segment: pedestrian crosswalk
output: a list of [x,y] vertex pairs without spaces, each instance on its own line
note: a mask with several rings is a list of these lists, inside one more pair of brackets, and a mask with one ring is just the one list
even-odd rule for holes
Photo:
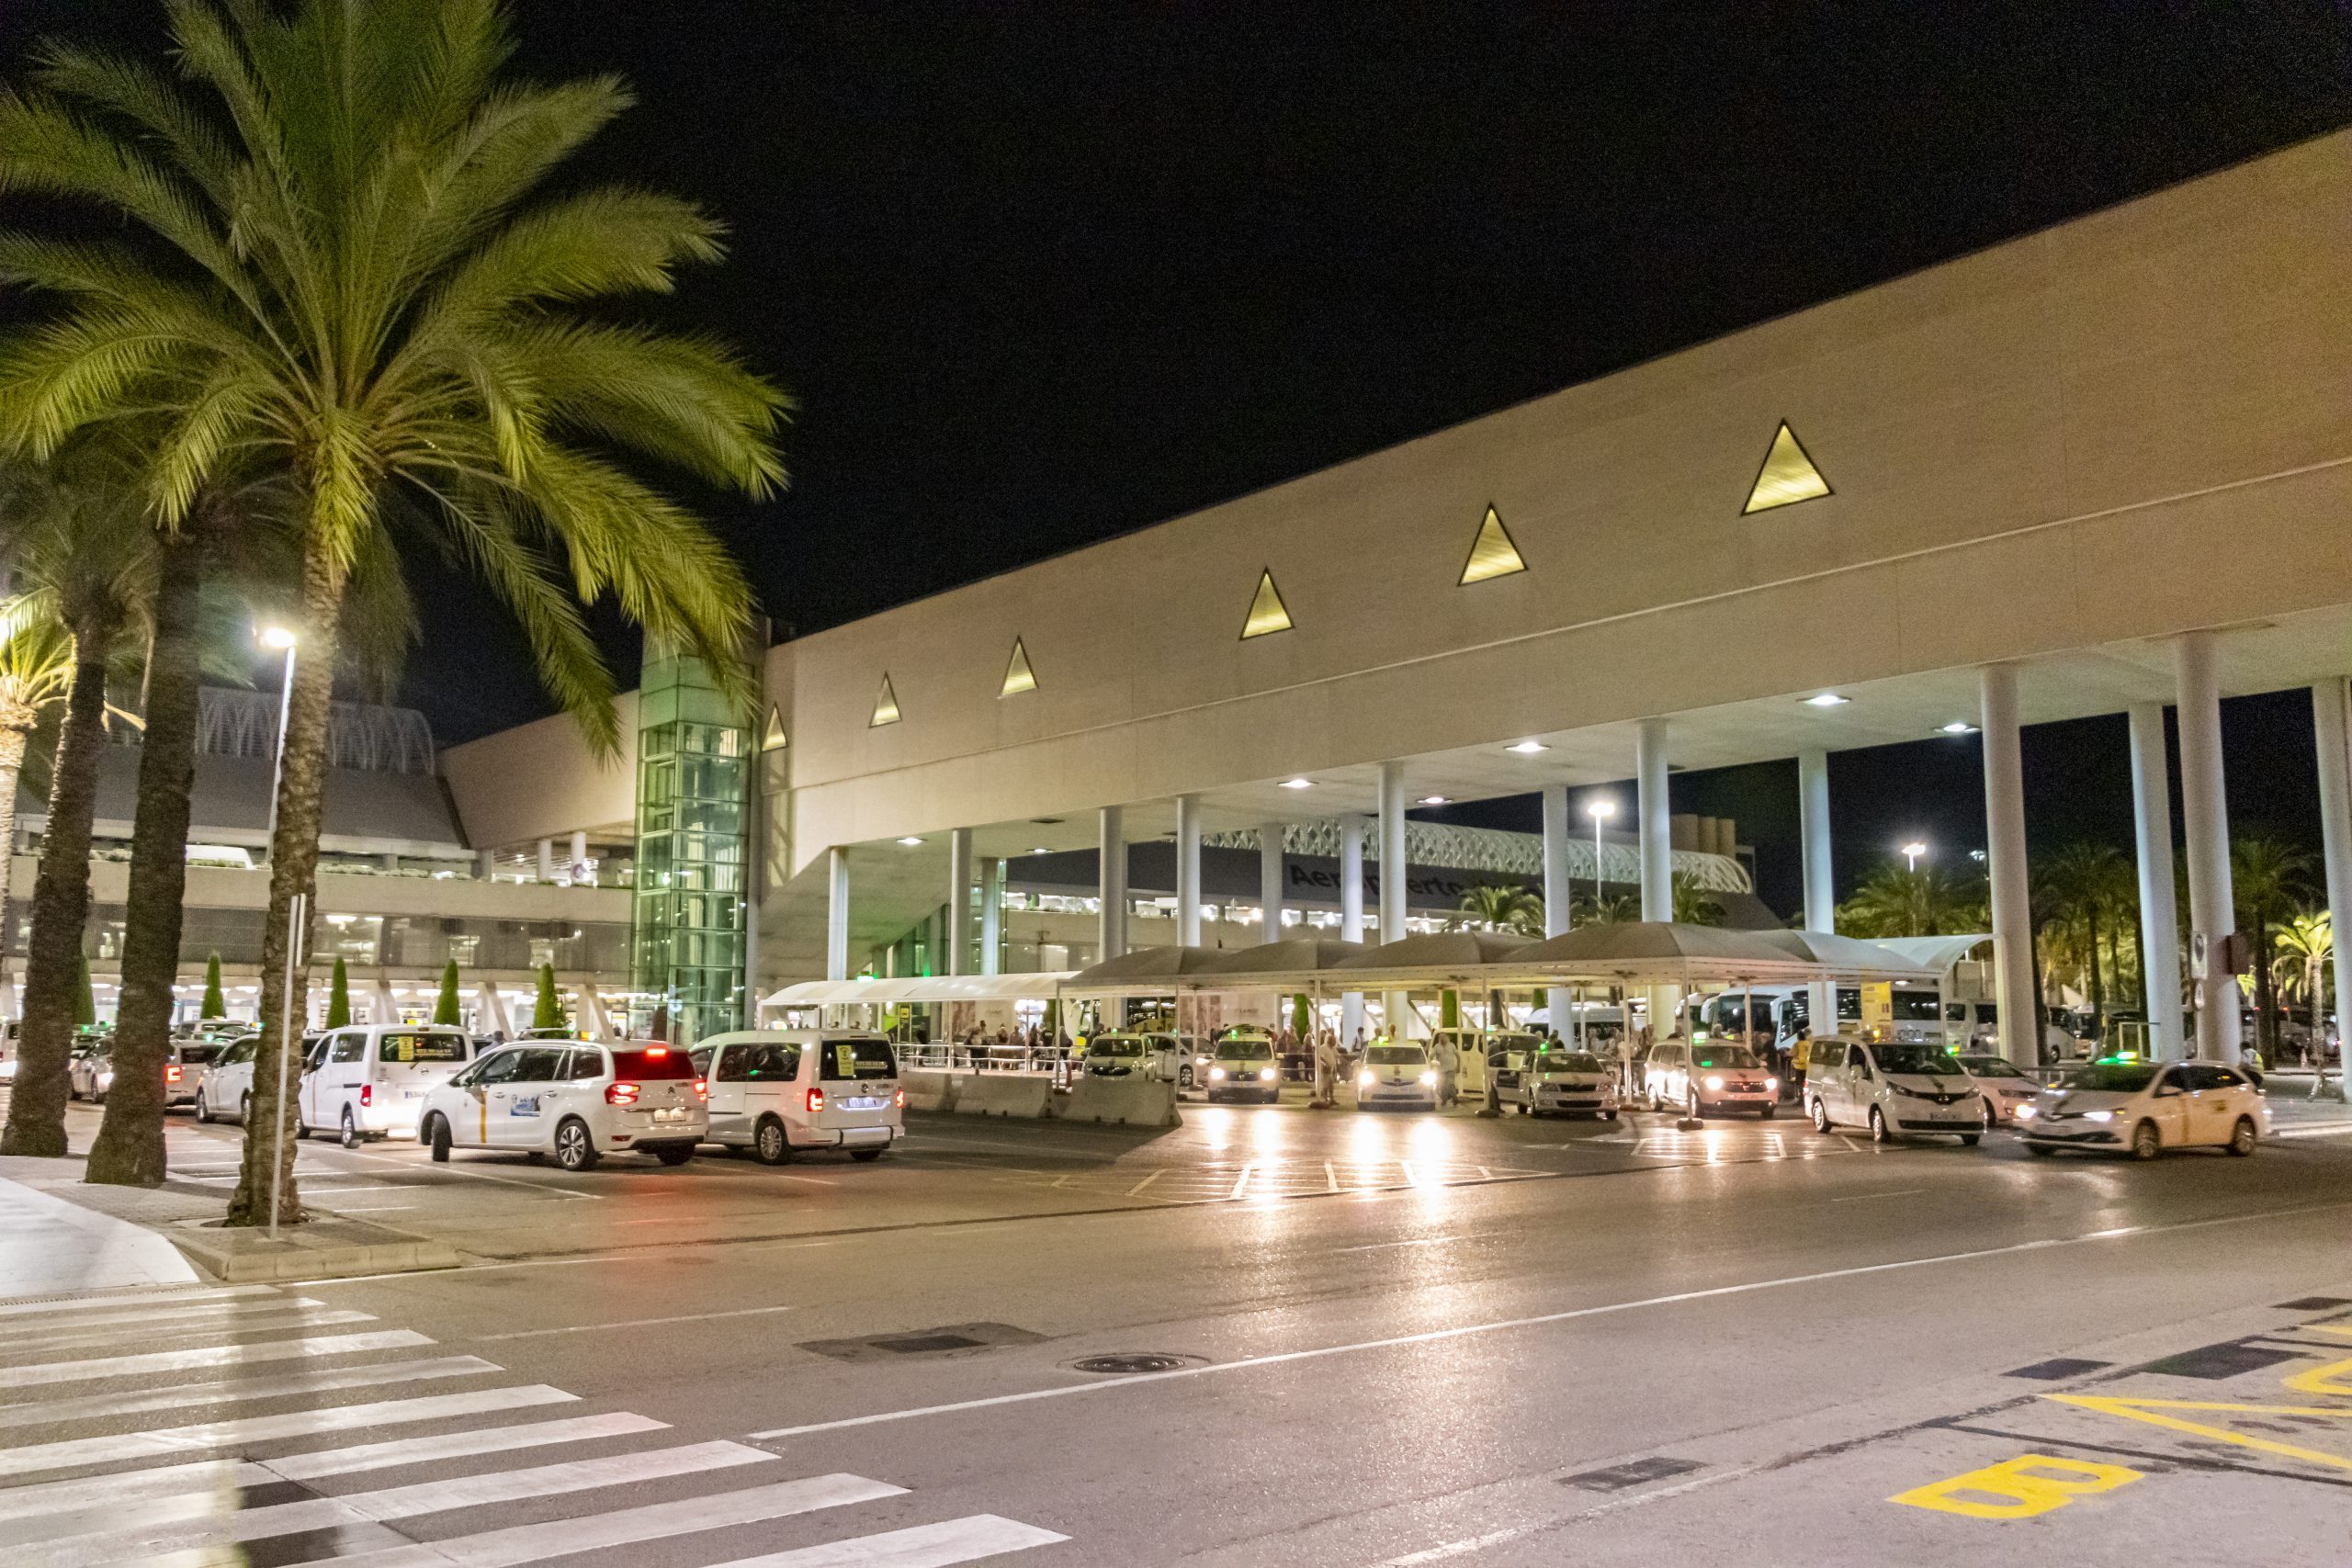
[[0,1401],[27,1389],[40,1396],[0,1404],[0,1562],[11,1568],[237,1568],[260,1562],[284,1568],[511,1568],[661,1542],[660,1562],[682,1568],[937,1568],[1025,1554],[1069,1540],[1053,1530],[991,1513],[927,1519],[919,1493],[891,1482],[842,1472],[792,1476],[785,1455],[732,1438],[689,1438],[663,1420],[625,1410],[591,1409],[566,1389],[510,1380],[501,1366],[478,1357],[435,1355],[431,1337],[270,1287],[226,1287],[0,1303]]

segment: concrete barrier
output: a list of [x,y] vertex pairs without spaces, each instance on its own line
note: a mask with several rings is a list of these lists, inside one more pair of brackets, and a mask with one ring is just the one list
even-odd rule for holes
[[1174,1084],[1140,1077],[1099,1077],[1081,1076],[1074,1079],[1070,1092],[1055,1106],[1051,1113],[1060,1120],[1145,1127],[1172,1127],[1180,1124]]
[[1049,1074],[983,1072],[958,1076],[953,1110],[963,1114],[1042,1120],[1050,1114],[1053,1084]]
[[901,1068],[899,1082],[905,1093],[907,1109],[926,1111],[953,1111],[956,1107],[959,1083],[970,1077],[939,1069]]

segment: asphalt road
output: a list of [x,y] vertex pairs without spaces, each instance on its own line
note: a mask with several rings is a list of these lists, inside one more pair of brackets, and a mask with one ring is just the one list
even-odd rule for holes
[[[2192,1153],[2154,1163],[2026,1159],[2011,1142],[1881,1149],[1782,1121],[1680,1133],[1662,1120],[1592,1124],[1189,1107],[1184,1129],[1162,1135],[933,1119],[881,1166],[702,1159],[677,1172],[616,1160],[584,1179],[490,1156],[434,1168],[411,1148],[305,1151],[313,1199],[458,1239],[478,1261],[464,1269],[167,1303],[43,1303],[1,1315],[0,1559],[11,1562],[171,1562],[646,1565],[1306,1563],[2344,1563],[2352,1545],[2352,1128],[2322,1121],[2245,1160]],[[175,1127],[175,1180],[199,1191],[232,1156],[230,1138]],[[118,1329],[98,1314],[162,1311]]]

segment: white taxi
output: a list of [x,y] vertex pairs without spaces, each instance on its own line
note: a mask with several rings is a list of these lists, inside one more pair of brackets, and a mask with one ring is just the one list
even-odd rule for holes
[[2040,1082],[1998,1055],[1976,1052],[1962,1053],[1957,1058],[1984,1102],[1982,1121],[1986,1130],[2013,1124],[2024,1108],[2032,1104],[2041,1087]]
[[478,1059],[425,1095],[417,1131],[436,1161],[446,1161],[456,1147],[503,1149],[553,1156],[567,1171],[591,1171],[605,1154],[631,1151],[652,1155],[665,1165],[684,1165],[708,1134],[707,1087],[684,1049],[657,1043],[571,1043],[525,1042],[503,1047]]
[[1357,1078],[1357,1106],[1364,1110],[1400,1105],[1435,1111],[1440,1100],[1440,1075],[1428,1049],[1418,1043],[1393,1043],[1380,1040],[1367,1046]]
[[1559,1046],[1539,1052],[1525,1062],[1511,1095],[1503,1098],[1515,1100],[1521,1114],[1540,1115],[1550,1113],[1596,1116],[1602,1120],[1615,1120],[1620,1110],[1617,1079],[1613,1064],[1594,1054]]
[[2100,1061],[2076,1068],[2018,1113],[2018,1125],[2032,1156],[2047,1156],[2063,1148],[2111,1153],[2128,1151],[2136,1158],[2150,1161],[2170,1147],[2219,1146],[2236,1156],[2249,1156],[2271,1129],[2267,1102],[2244,1071],[2215,1062]]

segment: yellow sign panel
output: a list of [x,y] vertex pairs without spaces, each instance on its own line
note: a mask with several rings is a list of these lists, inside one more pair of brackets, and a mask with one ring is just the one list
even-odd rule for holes
[[1860,1027],[1865,1037],[1874,1040],[1890,1039],[1893,1033],[1892,983],[1881,983],[1860,986]]
[[1831,494],[1831,489],[1788,424],[1781,423],[1742,513],[1750,514]]

